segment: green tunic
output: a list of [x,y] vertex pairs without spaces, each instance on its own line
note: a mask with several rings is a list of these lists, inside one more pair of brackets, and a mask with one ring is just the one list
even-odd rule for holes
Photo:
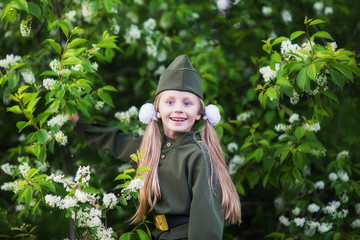
[[[161,192],[161,200],[158,201],[154,209],[157,214],[189,215],[189,223],[174,227],[169,230],[164,232],[154,231],[152,234],[155,239],[170,239],[213,240],[222,239],[224,220],[224,214],[221,208],[221,193],[216,178],[214,181],[214,193],[211,189],[210,184],[210,162],[208,153],[204,145],[197,141],[199,137],[197,133],[191,131],[183,134],[176,139],[171,139],[164,136],[158,170],[159,180]],[[75,129],[84,139],[88,145],[104,150],[108,150],[118,159],[129,162],[130,154],[135,153],[141,143],[141,139],[134,135],[122,133],[117,127],[111,127],[101,124],[89,124],[79,120]]]

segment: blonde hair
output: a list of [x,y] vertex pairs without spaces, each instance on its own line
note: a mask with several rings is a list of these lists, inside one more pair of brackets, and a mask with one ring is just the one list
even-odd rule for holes
[[[135,222],[141,221],[145,215],[153,210],[157,202],[161,197],[158,173],[158,167],[161,151],[162,139],[157,121],[154,120],[146,127],[140,148],[140,152],[146,152],[143,158],[139,163],[138,167],[145,166],[149,166],[152,170],[143,173],[144,185],[140,190],[140,196],[138,209],[132,219]],[[218,180],[222,195],[222,208],[224,212],[225,218],[230,224],[241,223],[241,208],[239,196],[229,175],[227,169],[224,155],[220,145],[220,143],[215,130],[208,120],[205,120],[204,127],[202,134],[202,140],[209,153],[211,170],[211,187],[213,191],[213,183],[214,173]],[[199,97],[200,105],[200,113],[203,117],[205,114],[205,106],[202,100]],[[161,93],[156,98],[154,104],[156,113],[158,112]]]

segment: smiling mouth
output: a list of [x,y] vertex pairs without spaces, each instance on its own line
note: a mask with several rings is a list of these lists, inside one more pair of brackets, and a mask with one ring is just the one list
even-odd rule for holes
[[185,118],[175,117],[171,117],[169,118],[173,121],[180,122],[188,120]]

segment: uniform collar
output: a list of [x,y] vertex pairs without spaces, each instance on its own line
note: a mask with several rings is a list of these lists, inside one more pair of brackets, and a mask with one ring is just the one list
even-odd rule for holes
[[200,139],[200,135],[199,131],[190,131],[183,133],[176,138],[177,139],[172,139],[168,137],[164,134],[163,137],[163,145],[165,145],[169,143],[174,147],[181,146],[181,145],[194,143]]

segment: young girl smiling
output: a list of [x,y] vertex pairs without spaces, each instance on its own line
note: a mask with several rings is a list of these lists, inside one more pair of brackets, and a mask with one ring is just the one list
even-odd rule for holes
[[[141,221],[144,215],[154,211],[155,216],[154,221],[157,228],[152,234],[153,239],[174,239],[211,240],[222,239],[224,219],[233,224],[241,222],[241,209],[239,197],[228,173],[223,153],[214,127],[221,119],[217,106],[211,105],[205,107],[203,100],[203,95],[200,75],[195,71],[186,55],[181,55],[174,60],[160,77],[155,100],[153,105],[149,103],[143,105],[139,113],[140,120],[148,125],[142,139],[134,135],[122,133],[119,129],[101,124],[89,124],[80,120],[77,115],[68,118],[77,123],[75,130],[84,137],[85,141],[90,145],[104,150],[108,150],[118,159],[129,162],[129,156],[138,150],[145,153],[138,166],[148,166],[152,170],[143,173],[144,185],[140,190],[140,200],[137,211],[133,217],[134,221]],[[204,125],[201,138],[199,131],[195,131],[194,126],[203,119]],[[163,127],[160,132],[159,123]]]

